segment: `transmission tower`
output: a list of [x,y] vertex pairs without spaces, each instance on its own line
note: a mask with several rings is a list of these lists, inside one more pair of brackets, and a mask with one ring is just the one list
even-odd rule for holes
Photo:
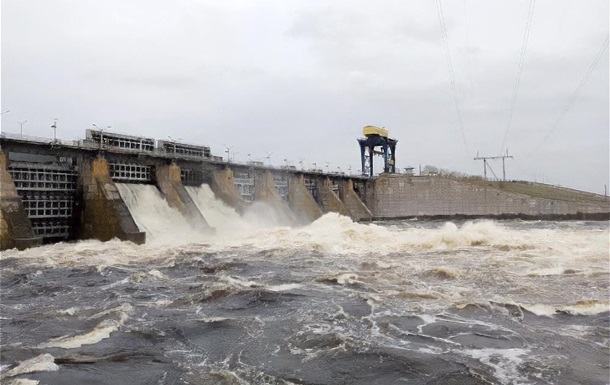
[[512,160],[513,156],[508,155],[508,150],[506,150],[506,154],[504,155],[488,157],[483,157],[479,156],[477,151],[477,156],[473,159],[476,160],[483,160],[484,172],[484,179],[487,179],[487,171],[488,167],[489,169],[492,173],[496,179],[498,179],[490,165],[489,166],[488,160],[502,159],[503,176],[502,180],[505,181],[506,179],[506,175],[505,160],[509,158]]

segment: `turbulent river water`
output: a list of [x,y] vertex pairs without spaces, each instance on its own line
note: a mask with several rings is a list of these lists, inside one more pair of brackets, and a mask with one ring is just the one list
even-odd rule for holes
[[138,225],[147,232],[148,244],[140,246],[121,241],[60,243],[22,251],[10,250],[2,253],[0,307],[1,354],[0,381],[4,384],[482,384],[608,384],[610,371],[609,362],[609,222],[489,221],[455,222],[433,221],[400,221],[362,224],[332,213],[302,227],[277,226],[261,204],[241,216],[215,199],[208,186],[188,190],[216,233],[200,234],[166,204],[153,186],[122,185],[118,186]]

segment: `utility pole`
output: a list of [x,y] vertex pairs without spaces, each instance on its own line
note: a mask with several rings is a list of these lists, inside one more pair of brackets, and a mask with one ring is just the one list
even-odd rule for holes
[[[477,151],[477,156],[473,159],[476,160],[483,160],[484,170],[484,179],[487,179],[487,168],[489,167],[490,170],[493,174],[493,171],[489,165],[488,164],[488,160],[502,159],[503,175],[502,181],[506,181],[506,176],[505,159],[509,158],[513,159],[513,156],[508,155],[508,150],[507,150],[505,155],[489,157],[483,157],[479,156]],[[495,177],[495,172],[494,175]]]

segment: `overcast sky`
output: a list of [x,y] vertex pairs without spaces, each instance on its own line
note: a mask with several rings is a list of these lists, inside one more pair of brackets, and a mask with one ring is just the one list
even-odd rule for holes
[[[210,145],[214,154],[223,156],[227,145],[237,160],[264,160],[269,152],[271,163],[311,167],[314,162],[321,168],[359,170],[359,148],[356,141],[366,124],[384,126],[397,141],[397,167],[428,165],[481,176],[483,163],[472,160],[475,155],[498,156],[507,149],[515,158],[507,161],[507,178],[538,181],[602,193],[609,177],[608,0],[535,0],[518,88],[516,82],[531,1],[442,0],[442,8],[459,110],[453,95],[436,0],[359,1],[275,1],[41,0],[2,0],[1,18],[2,110],[2,132],[18,132],[22,120],[25,135],[52,137],[51,123],[57,117],[59,139],[80,139],[93,123],[117,132]],[[500,176],[502,163],[492,163],[493,170]],[[601,57],[589,74],[601,49]]]

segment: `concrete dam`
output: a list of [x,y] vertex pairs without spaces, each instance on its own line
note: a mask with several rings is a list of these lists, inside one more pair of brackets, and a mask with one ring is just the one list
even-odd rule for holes
[[[153,233],[157,239],[163,231],[154,226],[156,216],[176,224],[176,233],[171,236],[214,231],[216,214],[240,216],[258,206],[266,208],[260,216],[272,216],[277,223],[289,225],[308,224],[330,211],[349,217],[355,221],[385,220],[409,218],[478,218],[573,219],[610,219],[610,199],[605,196],[541,184],[524,182],[495,182],[472,178],[453,178],[442,176],[420,176],[393,173],[393,161],[380,176],[357,176],[288,167],[276,168],[255,161],[246,164],[227,162],[212,154],[209,147],[92,130],[87,130],[85,139],[74,141],[25,137],[3,133],[0,139],[0,209],[0,249],[25,248],[58,241],[81,239],[96,239],[105,241],[116,238],[142,244]],[[366,147],[361,140],[364,169]],[[395,141],[391,146],[390,160],[394,159]],[[373,150],[366,154],[372,165]]]

